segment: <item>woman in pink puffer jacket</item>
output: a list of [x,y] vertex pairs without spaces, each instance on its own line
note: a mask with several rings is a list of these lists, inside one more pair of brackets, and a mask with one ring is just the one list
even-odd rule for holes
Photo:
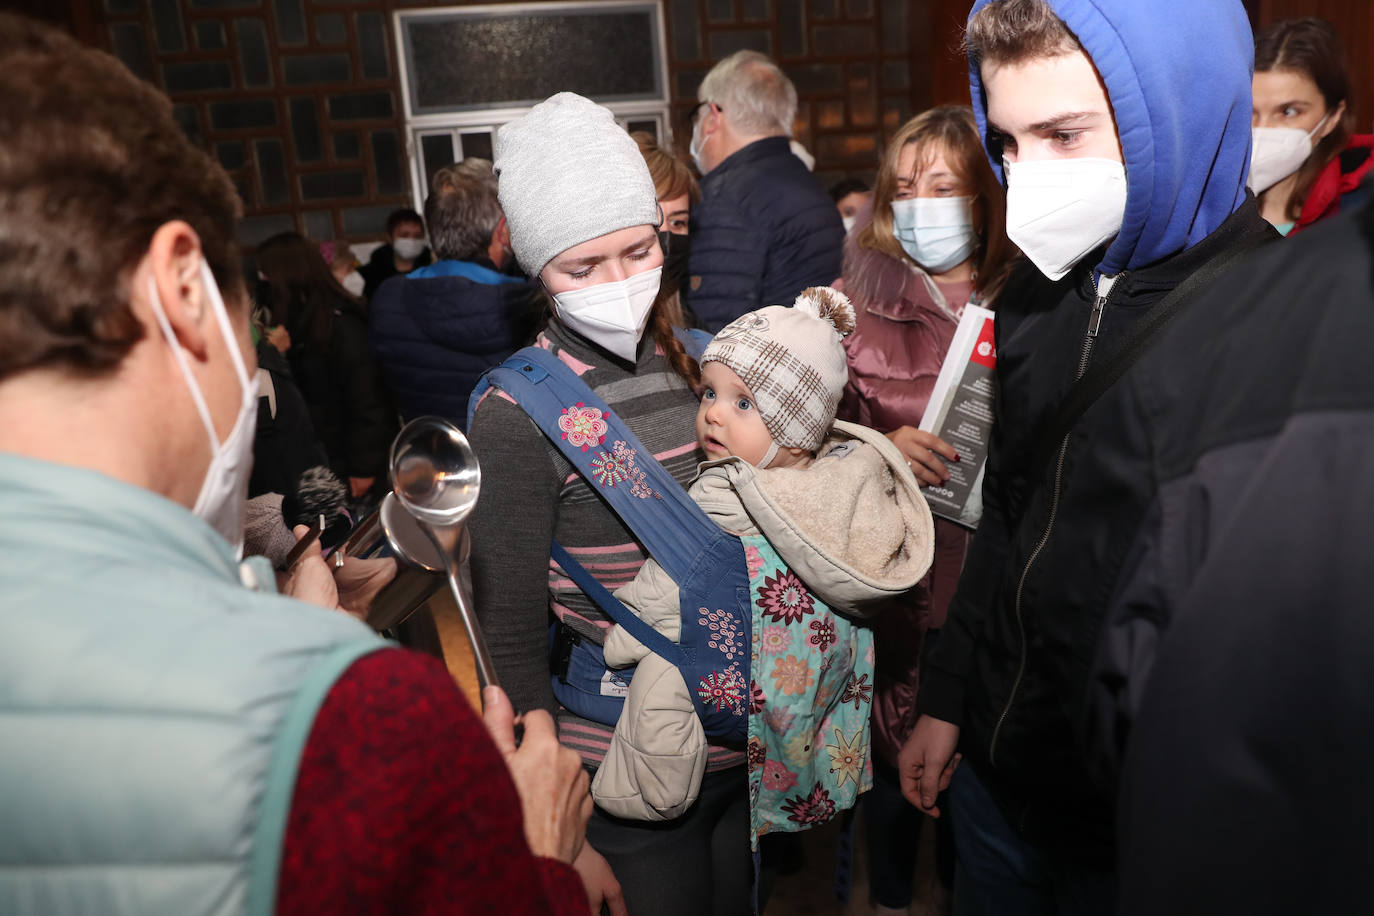
[[[942,483],[948,476],[944,462],[959,460],[953,449],[938,437],[917,428],[966,303],[991,307],[1018,254],[1004,233],[1005,195],[985,158],[970,108],[946,105],[923,113],[902,127],[890,143],[877,178],[871,210],[862,214],[845,241],[842,284],[857,313],[857,328],[845,341],[851,373],[839,415],[886,434],[902,451],[922,485]],[[905,913],[910,903],[920,814],[901,797],[896,768],[898,752],[916,720],[916,691],[922,646],[941,626],[961,568],[970,533],[952,522],[936,518],[935,560],[929,574],[909,596],[876,620],[877,688],[873,706],[874,789],[867,802],[871,901],[877,914]],[[942,878],[952,877],[952,856],[941,865]]]

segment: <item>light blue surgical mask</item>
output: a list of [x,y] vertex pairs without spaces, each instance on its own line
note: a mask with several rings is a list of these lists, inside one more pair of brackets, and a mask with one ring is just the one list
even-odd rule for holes
[[930,274],[942,274],[966,261],[978,247],[978,237],[973,225],[972,197],[953,197],[949,198],[913,198],[892,201],[894,234],[908,256]]

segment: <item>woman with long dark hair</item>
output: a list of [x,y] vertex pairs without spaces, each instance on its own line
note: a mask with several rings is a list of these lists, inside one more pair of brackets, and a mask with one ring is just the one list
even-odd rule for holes
[[1259,197],[1262,216],[1286,235],[1340,212],[1350,212],[1359,205],[1361,180],[1374,168],[1374,135],[1355,135],[1350,83],[1340,39],[1332,26],[1324,20],[1310,17],[1277,22],[1257,34],[1253,83],[1253,149],[1249,185]]
[[[991,308],[1018,254],[1004,232],[1005,195],[986,159],[970,108],[944,105],[927,111],[901,127],[890,142],[877,176],[871,208],[861,213],[845,244],[842,283],[856,309],[857,328],[845,341],[850,363],[850,378],[840,415],[882,431],[901,449],[922,485],[940,484],[949,476],[944,463],[959,460],[954,450],[936,435],[917,429],[966,304],[972,302]],[[865,803],[869,842],[870,895],[877,914],[906,912],[912,896],[912,877],[921,814],[902,798],[896,769],[898,753],[915,723],[918,660],[941,625],[961,569],[969,535],[954,523],[936,518],[935,560],[930,573],[902,604],[878,618],[873,731],[874,788]],[[944,837],[943,881],[952,879],[952,839]]]
[[314,428],[329,457],[330,466],[340,478],[348,481],[353,499],[363,499],[379,480],[385,485],[390,444],[395,432],[394,418],[375,360],[369,351],[361,301],[349,293],[335,277],[316,246],[296,232],[286,232],[266,240],[255,251],[256,266],[262,277],[258,304],[269,312],[272,323],[284,325],[291,339],[287,356],[296,383],[307,403]]

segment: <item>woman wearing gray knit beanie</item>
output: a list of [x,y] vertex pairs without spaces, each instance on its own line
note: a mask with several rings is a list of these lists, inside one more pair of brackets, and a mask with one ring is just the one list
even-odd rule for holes
[[[499,194],[517,259],[547,289],[551,315],[535,345],[551,351],[575,371],[652,454],[617,449],[614,472],[634,479],[639,464],[656,460],[685,487],[704,458],[695,444],[697,366],[674,337],[666,306],[673,290],[660,290],[663,256],[656,233],[660,218],[654,185],[637,145],[608,110],[572,93],[559,93],[497,131],[494,150]],[[569,660],[603,644],[609,618],[549,558],[554,539],[611,590],[631,580],[647,555],[618,517],[513,400],[498,391],[483,398],[474,411],[468,434],[483,467],[483,493],[470,524],[475,602],[503,685],[518,710],[543,708],[556,715],[563,743],[579,751],[589,769],[600,766],[615,724],[580,717],[565,707]],[[752,872],[748,835],[748,797],[742,748],[713,746],[698,802],[678,820],[664,823],[628,822],[596,810],[588,824],[586,849],[577,863],[596,914],[605,899],[613,912],[662,916],[750,913]],[[595,430],[600,410],[568,404],[569,436]],[[601,696],[613,696],[627,688],[610,676],[600,684]]]

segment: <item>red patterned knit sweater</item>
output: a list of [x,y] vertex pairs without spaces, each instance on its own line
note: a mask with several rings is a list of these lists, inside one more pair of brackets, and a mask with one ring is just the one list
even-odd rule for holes
[[587,914],[586,896],[577,873],[565,864],[532,855],[524,836],[519,797],[502,758],[445,667],[414,652],[385,649],[361,658],[333,687],[318,714],[302,757],[287,827],[278,893],[278,912],[285,914]]

